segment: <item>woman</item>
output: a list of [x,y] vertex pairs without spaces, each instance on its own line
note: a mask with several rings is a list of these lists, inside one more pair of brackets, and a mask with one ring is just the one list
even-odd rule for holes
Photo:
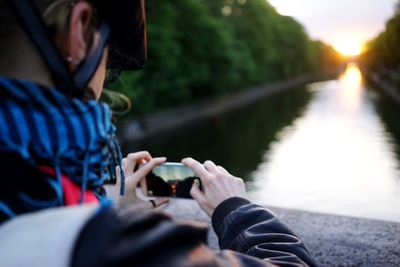
[[[183,159],[183,163],[192,168],[202,181],[204,193],[194,183],[190,194],[211,218],[223,252],[216,254],[206,247],[207,228],[193,224],[178,224],[162,213],[144,212],[132,203],[150,207],[150,202],[140,202],[136,197],[134,189],[140,180],[156,166],[164,162],[166,158],[153,158],[146,152],[132,153],[121,161],[119,148],[115,140],[115,128],[110,121],[110,113],[107,106],[96,102],[100,95],[104,82],[107,64],[118,71],[140,68],[145,60],[144,0],[109,1],[29,0],[0,0],[1,9],[0,16],[2,41],[0,45],[0,162],[3,171],[0,195],[0,256],[3,266],[161,266],[270,266],[277,265],[302,266],[315,264],[300,240],[267,210],[251,203],[247,199],[243,181],[231,175],[223,168],[209,161],[202,164],[191,158]],[[115,210],[102,191],[104,181],[114,174],[116,165],[120,208]],[[159,199],[155,204],[160,205],[167,200]]]

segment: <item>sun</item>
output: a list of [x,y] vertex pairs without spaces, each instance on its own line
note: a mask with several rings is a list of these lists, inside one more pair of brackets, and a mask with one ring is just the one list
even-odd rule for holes
[[360,55],[363,51],[363,44],[360,42],[353,41],[349,40],[342,40],[333,43],[333,47],[341,54],[345,56],[356,56]]

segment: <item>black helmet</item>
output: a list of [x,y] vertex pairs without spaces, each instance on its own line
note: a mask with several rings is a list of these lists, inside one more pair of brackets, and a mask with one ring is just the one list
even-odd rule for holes
[[92,49],[90,53],[87,57],[78,67],[77,71],[72,76],[68,71],[60,54],[50,36],[46,25],[32,0],[8,0],[9,5],[19,20],[22,26],[34,43],[49,67],[53,76],[56,87],[60,90],[69,95],[83,95],[83,90],[94,75],[102,56],[105,45],[110,44],[110,55],[107,67],[120,70],[132,70],[142,68],[146,60],[146,32],[144,6],[144,0],[87,0],[97,9],[101,23],[99,28],[100,36],[100,40],[96,48]]
[[145,23],[144,0],[91,0],[90,2],[97,8],[101,20],[105,21],[111,29],[110,48],[110,59],[108,65],[111,68],[120,68],[123,70],[133,70],[142,68],[146,60],[146,30]]

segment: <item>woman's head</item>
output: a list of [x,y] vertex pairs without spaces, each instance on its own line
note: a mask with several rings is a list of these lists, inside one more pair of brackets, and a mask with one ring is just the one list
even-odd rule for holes
[[[144,9],[144,0],[120,0],[117,5],[113,1],[101,0],[0,0],[0,22],[2,26],[0,33],[2,39],[0,43],[0,75],[30,80],[49,86],[53,86],[65,93],[72,96],[80,96],[83,88],[92,87],[94,96],[99,98],[104,79],[106,62],[109,67],[119,70],[132,70],[142,68],[146,59],[146,33]],[[111,60],[106,59],[110,53]],[[47,27],[41,26],[43,21]],[[106,45],[109,40],[109,50]],[[34,12],[36,8],[40,12]]]
[[[80,64],[97,44],[99,40],[97,11],[89,2],[83,1],[59,0],[54,1],[44,0],[35,0],[34,2],[42,14],[43,20],[51,31],[51,35],[56,46],[70,74],[74,73]],[[48,86],[53,86],[51,74],[38,51],[5,4],[5,0],[0,0],[1,4],[2,12],[0,16],[1,25],[7,26],[2,28],[1,37],[4,40],[0,46],[0,75],[9,76],[13,78],[26,79],[41,83]],[[92,79],[87,86],[93,90],[92,95],[99,99],[103,83],[106,69],[107,49],[105,49],[103,53],[102,59]]]

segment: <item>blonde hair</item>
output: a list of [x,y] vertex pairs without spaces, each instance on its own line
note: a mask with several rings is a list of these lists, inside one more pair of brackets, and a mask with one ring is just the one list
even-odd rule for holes
[[[67,32],[69,25],[70,12],[72,8],[76,2],[76,0],[58,0],[56,1],[51,1],[50,0],[51,4],[47,5],[43,12],[42,11],[43,18],[46,24],[51,27],[54,32],[55,38],[56,36]],[[96,9],[92,6],[93,13],[92,18],[90,24],[88,33],[86,37],[86,41],[88,44],[88,51],[91,48],[94,40],[94,34],[93,34],[96,30],[98,26],[97,14]],[[49,2],[49,0],[35,0],[38,2]]]
[[69,15],[70,8],[74,5],[75,1],[69,0],[60,0],[56,1],[52,1],[52,2],[44,11],[42,15],[46,23],[50,25],[56,25],[57,30],[62,31],[68,30],[67,29],[68,25],[68,21],[67,19]]

